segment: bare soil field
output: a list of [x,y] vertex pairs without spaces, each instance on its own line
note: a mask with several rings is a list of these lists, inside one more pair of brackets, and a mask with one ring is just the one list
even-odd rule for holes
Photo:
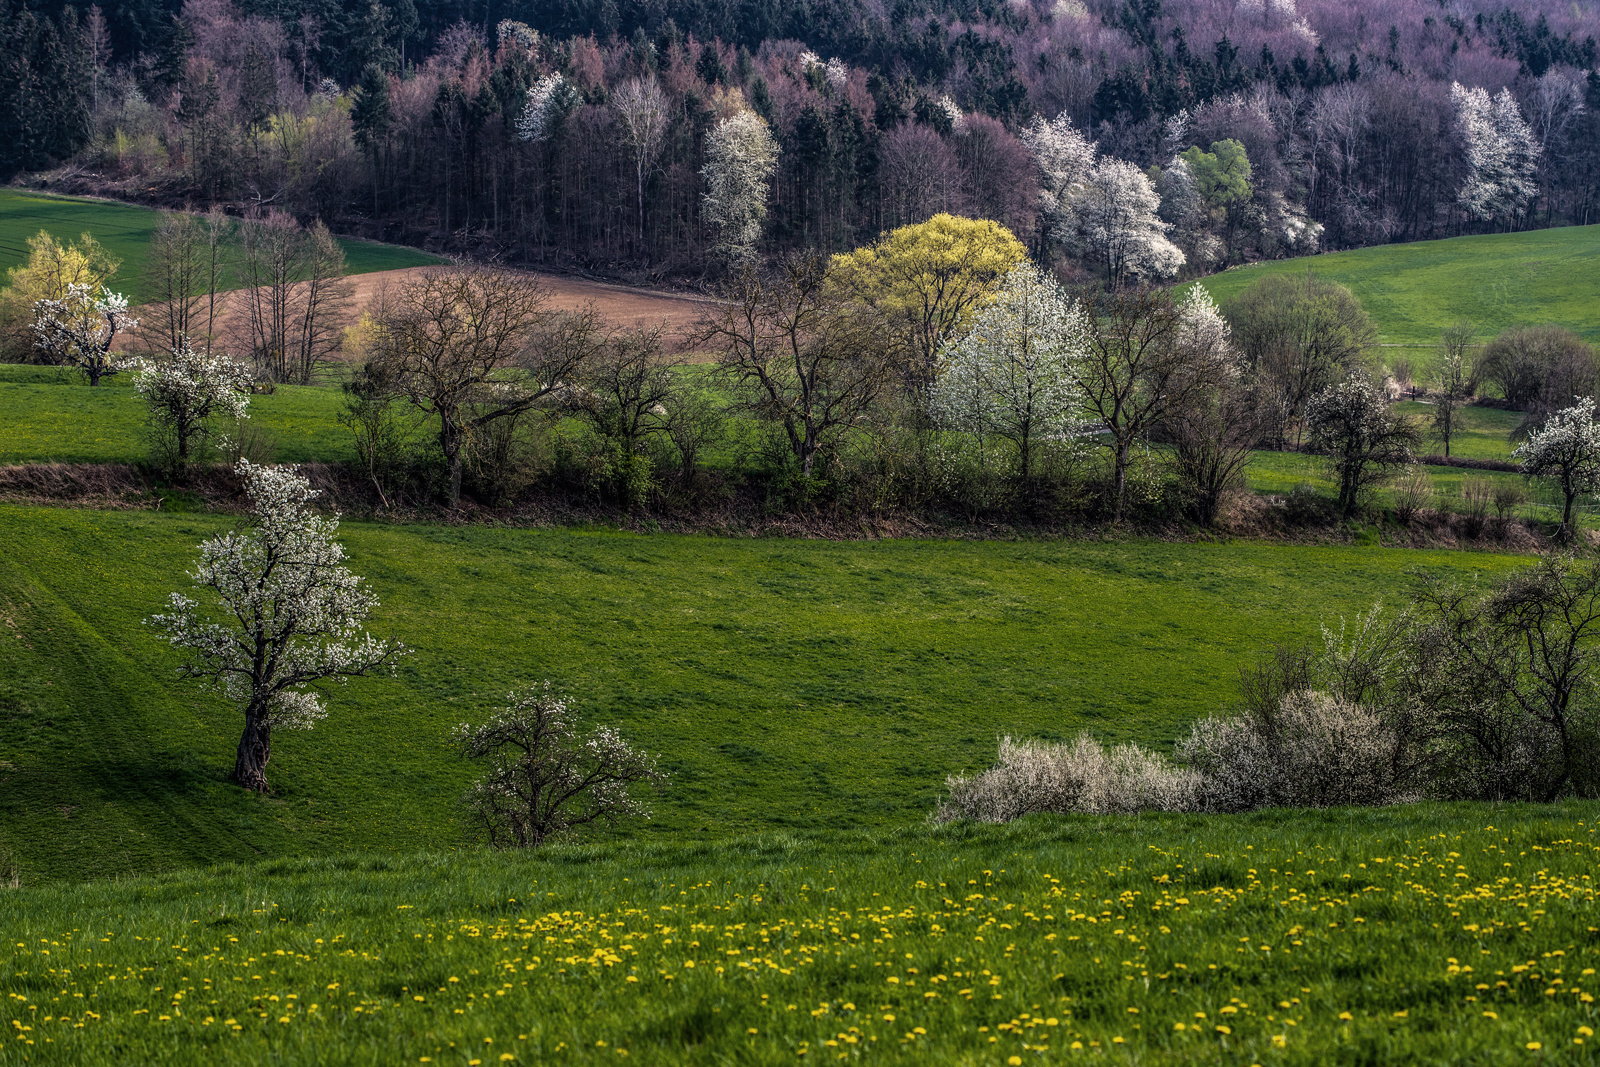
[[[694,324],[715,302],[709,297],[663,293],[559,275],[534,272],[550,292],[550,306],[562,310],[576,310],[592,304],[615,328],[662,327],[669,351],[684,352]],[[397,288],[423,272],[444,268],[425,266],[352,275],[345,279],[352,289],[338,313],[340,328],[357,323],[362,312],[385,287]],[[246,328],[244,323],[245,289],[219,295],[219,332],[237,346]],[[137,334],[124,334],[116,347],[137,346]]]

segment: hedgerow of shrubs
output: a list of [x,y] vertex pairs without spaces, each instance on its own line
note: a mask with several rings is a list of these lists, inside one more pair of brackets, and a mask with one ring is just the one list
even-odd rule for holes
[[1242,710],[1200,720],[1169,757],[1131,744],[1106,748],[1086,733],[1064,744],[1002,738],[997,765],[976,774],[953,777],[934,818],[1001,822],[1038,812],[1100,814],[1141,811],[1240,812],[1263,808],[1393,804],[1428,798],[1541,802],[1600,793],[1600,563],[1554,558],[1517,573],[1485,592],[1419,580],[1410,604],[1396,613],[1378,607],[1335,630],[1325,628],[1320,645],[1282,646],[1242,676]]

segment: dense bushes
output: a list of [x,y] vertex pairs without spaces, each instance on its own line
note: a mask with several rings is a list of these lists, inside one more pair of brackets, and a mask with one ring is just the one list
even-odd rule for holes
[[1549,558],[1481,592],[1420,580],[1403,611],[1374,610],[1323,634],[1321,646],[1282,646],[1242,675],[1242,711],[1197,722],[1169,758],[1128,744],[1107,750],[1087,734],[1061,745],[1004,738],[996,766],[979,774],[949,779],[949,795],[934,816],[1000,822],[1035,812],[1100,814],[1148,810],[1236,812],[1261,808],[1388,804],[1423,798],[1548,802],[1564,796],[1600,795],[1600,564]]
[[1594,395],[1599,369],[1593,349],[1572,331],[1554,326],[1532,326],[1506,330],[1486,346],[1477,363],[1476,375],[1499,390],[1505,400],[1520,409],[1547,412],[1567,406],[1574,397]]

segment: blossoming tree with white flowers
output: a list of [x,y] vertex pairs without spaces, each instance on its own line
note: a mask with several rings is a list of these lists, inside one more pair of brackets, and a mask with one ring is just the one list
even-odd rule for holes
[[117,333],[137,328],[138,320],[129,315],[127,298],[100,286],[72,282],[59,299],[43,299],[35,303],[33,329],[36,345],[51,362],[76,367],[87,377],[91,386],[97,386],[101,379],[116,374],[119,368],[111,351],[111,345]]
[[186,336],[165,360],[141,363],[133,386],[148,404],[151,420],[170,444],[177,467],[186,464],[195,443],[213,435],[212,417],[224,414],[241,419],[247,411],[253,379],[252,369],[219,351],[195,352]]
[[310,729],[327,714],[321,696],[307,687],[323,679],[347,680],[393,663],[406,650],[398,642],[371,637],[361,627],[379,601],[344,564],[345,551],[335,538],[339,519],[316,515],[309,504],[318,494],[295,468],[257,465],[241,459],[237,467],[252,505],[251,517],[242,529],[203,542],[199,564],[190,575],[195,584],[217,594],[210,609],[180,592],[170,595],[168,611],[146,620],[189,657],[179,670],[184,676],[204,680],[240,708],[245,719],[232,780],[259,794],[269,792],[265,774],[274,729]]
[[1563,495],[1562,533],[1569,539],[1573,531],[1572,516],[1578,495],[1600,491],[1600,424],[1595,420],[1596,406],[1592,397],[1578,397],[1572,406],[1555,413],[1513,453],[1513,458],[1521,460],[1523,473],[1530,477],[1540,477],[1554,482]]
[[991,304],[980,312],[969,334],[943,350],[930,400],[930,412],[939,423],[982,437],[991,435],[1009,441],[1016,448],[1019,476],[1026,483],[1033,473],[1035,451],[1042,440],[1074,438],[1081,432],[1075,372],[1086,352],[1089,327],[1081,307],[1065,295],[1058,283],[1029,262],[1011,269]]
[[630,790],[635,783],[646,782],[658,787],[666,781],[652,757],[631,747],[613,727],[599,727],[586,734],[581,732],[569,701],[545,682],[544,686],[510,693],[509,704],[480,725],[460,724],[453,737],[463,757],[488,763],[488,768],[463,797],[463,806],[494,847],[534,847],[584,824],[600,821],[612,824],[623,818],[650,818],[650,810]]
[[766,216],[770,180],[776,166],[779,149],[765,121],[751,110],[743,109],[719,121],[706,136],[706,161],[701,174],[707,190],[703,198],[703,219],[718,229],[717,248],[732,265],[753,262]]

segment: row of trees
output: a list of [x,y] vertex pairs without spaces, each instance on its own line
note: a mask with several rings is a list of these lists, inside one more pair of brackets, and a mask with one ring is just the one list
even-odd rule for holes
[[[437,270],[380,295],[344,343],[365,365],[344,390],[364,475],[387,505],[390,496],[504,504],[545,474],[634,507],[673,487],[696,503],[705,455],[741,413],[768,435],[762,478],[788,500],[866,492],[876,506],[1125,516],[1130,500],[1154,493],[1202,524],[1214,522],[1256,447],[1299,448],[1330,456],[1340,516],[1351,517],[1387,477],[1415,462],[1424,427],[1395,414],[1368,361],[1375,329],[1349,290],[1309,275],[1269,275],[1219,310],[1198,285],[1181,301],[1158,289],[1068,290],[1029,261],[1024,245],[998,224],[941,215],[834,258],[798,252],[771,268],[744,259],[690,345],[714,352],[717,374],[690,373],[656,330],[609,330],[595,311],[557,312],[535,276],[488,269]],[[326,231],[301,232],[282,214],[239,227],[217,214],[165,217],[153,243],[150,285],[168,294],[145,314],[141,390],[150,400],[159,462],[173,472],[195,459],[190,446],[216,439],[254,381],[307,380],[335,349],[338,283],[331,268],[297,283],[285,263],[338,261]],[[1576,417],[1569,401],[1594,389],[1597,363],[1588,345],[1554,328],[1511,329],[1470,359],[1470,328],[1447,332],[1432,430],[1448,453],[1461,408],[1485,381],[1529,407],[1525,471],[1562,487],[1567,533],[1578,498],[1592,490],[1587,458],[1553,459],[1544,430],[1568,432]],[[60,283],[68,298],[39,297],[31,308],[34,357],[80,367],[92,383],[119,370],[110,340],[135,326],[121,298],[77,280],[115,267],[91,241],[63,247],[42,235],[1,303],[20,310],[18,294]],[[237,246],[243,271],[263,274],[234,317],[252,366],[235,363],[218,331],[217,288]]]
[[484,269],[437,270],[384,297],[371,309],[363,372],[348,386],[349,416],[368,477],[386,494],[406,468],[404,426],[427,425],[443,478],[440,495],[457,507],[467,481],[479,499],[501,497],[517,433],[553,427],[575,415],[595,437],[589,471],[604,492],[630,504],[644,503],[660,470],[673,467],[681,485],[694,482],[697,462],[730,415],[741,414],[767,435],[768,480],[808,499],[870,484],[878,504],[1053,512],[1096,477],[1097,456],[1105,456],[1103,487],[1067,506],[1121,520],[1156,455],[1194,518],[1209,525],[1238,486],[1252,449],[1288,436],[1335,457],[1341,513],[1349,516],[1384,473],[1411,460],[1418,428],[1395,416],[1365,368],[1371,326],[1347,291],[1309,276],[1266,279],[1230,312],[1246,345],[1200,286],[1180,300],[1162,289],[1069,292],[1029,261],[1023,244],[993,223],[941,216],[840,256],[794,253],[772,267],[742,265],[701,323],[691,347],[714,354],[714,373],[687,373],[650,332],[606,330],[593,313],[556,312],[535,278]]
[[271,210],[237,221],[214,209],[209,213],[163,212],[150,237],[142,286],[151,299],[142,324],[128,313],[127,300],[107,287],[121,264],[87,234],[65,246],[43,231],[29,240],[28,262],[8,271],[8,286],[0,292],[0,358],[13,362],[42,362],[81,367],[93,385],[118,371],[112,342],[143,325],[132,341],[134,349],[171,353],[191,344],[209,353],[213,347],[245,353],[261,383],[311,383],[325,364],[338,356],[352,292],[342,249],[322,222],[303,228],[287,213]]
[[[92,143],[81,160],[129,193],[275,206],[347,228],[540,262],[701,274],[708,263],[809,248],[835,252],[942,211],[983,216],[1111,278],[1205,271],[1240,259],[1592,217],[1600,187],[1600,77],[1587,74],[1593,44],[1540,27],[1455,20],[1414,37],[1402,20],[1385,43],[1352,41],[1337,65],[1309,21],[1281,3],[1265,24],[1214,25],[1203,11],[1165,13],[1137,4],[1103,18],[1008,4],[987,13],[988,35],[923,14],[907,18],[926,32],[883,49],[852,40],[843,59],[807,50],[800,40],[749,41],[680,31],[683,22],[709,26],[701,11],[618,36],[574,32],[577,22],[542,11],[525,22],[433,28],[420,63],[416,27],[433,19],[381,5],[350,15],[365,28],[343,43],[315,35],[310,12],[266,18],[212,2],[188,4],[160,61],[124,65],[98,14],[52,32],[80,51],[66,66],[82,99],[92,101]],[[1214,34],[1215,49],[1189,49],[1193,33]]]

